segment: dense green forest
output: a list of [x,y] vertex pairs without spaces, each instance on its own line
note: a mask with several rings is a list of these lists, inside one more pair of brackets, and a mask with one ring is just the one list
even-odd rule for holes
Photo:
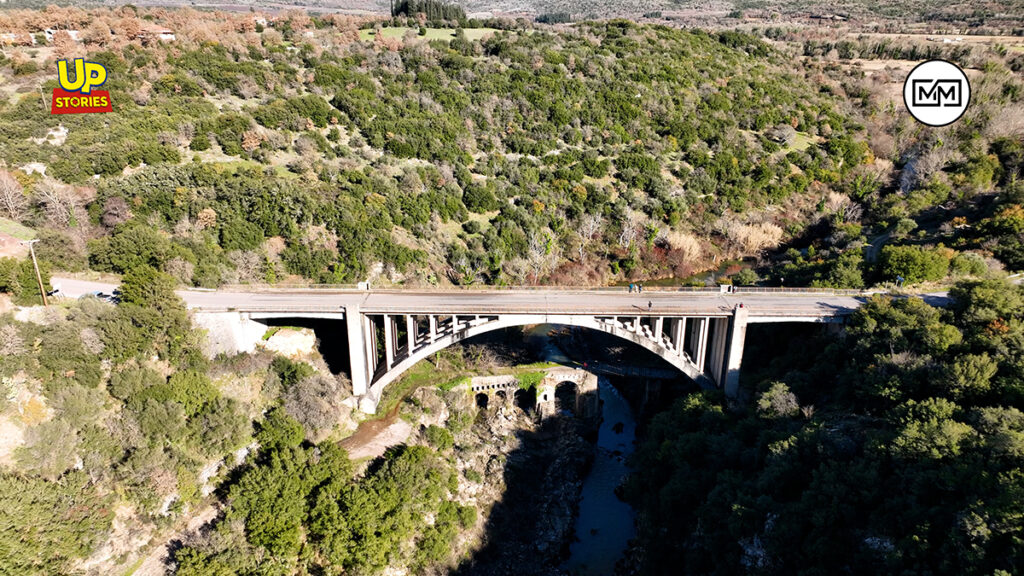
[[765,364],[751,402],[743,407],[729,406],[717,393],[692,394],[655,417],[636,456],[627,494],[638,508],[646,574],[869,574],[1018,574],[1024,567],[1024,480],[1020,466],[1024,452],[1024,331],[1024,290],[999,280],[958,283],[952,292],[953,304],[949,310],[933,308],[920,300],[876,297],[856,313],[843,335],[793,338],[761,350],[776,357]]
[[[755,254],[780,242],[787,229],[800,230],[817,197],[816,182],[840,183],[869,157],[856,125],[836,110],[834,97],[815,91],[800,74],[787,71],[783,56],[755,37],[732,32],[684,31],[616,22],[586,24],[573,32],[499,31],[482,40],[412,41],[384,47],[356,43],[330,51],[284,41],[302,36],[281,26],[238,48],[208,43],[161,53],[161,47],[90,51],[90,58],[108,67],[107,89],[118,96],[116,114],[65,118],[49,117],[29,95],[6,102],[0,113],[7,129],[0,138],[0,153],[12,167],[35,161],[46,165],[46,176],[15,174],[26,201],[7,216],[45,229],[50,259],[61,266],[123,273],[136,236],[146,235],[160,245],[143,251],[150,264],[190,284],[209,286],[236,281],[274,281],[290,274],[322,282],[355,282],[382,268],[384,280],[399,283],[602,283],[618,277],[689,275],[724,257]],[[13,56],[0,64],[14,77],[28,74]],[[59,146],[45,135],[60,124],[70,132]],[[767,215],[774,205],[790,207],[781,221]]]
[[199,351],[204,334],[191,328],[183,304],[173,293],[174,279],[147,266],[125,275],[121,302],[115,306],[91,297],[59,308],[35,308],[37,315],[17,321],[11,314],[0,315],[0,373],[3,377],[0,411],[5,423],[14,419],[25,426],[23,441],[12,452],[6,437],[3,457],[8,460],[0,474],[0,574],[37,575],[81,572],[81,560],[96,555],[98,564],[113,570],[119,559],[108,552],[125,545],[125,528],[153,537],[183,515],[194,514],[223,498],[226,508],[224,518],[206,538],[176,552],[177,573],[199,576],[238,574],[290,574],[300,566],[335,573],[359,571],[373,574],[390,565],[404,565],[417,570],[448,563],[456,534],[477,522],[477,508],[448,499],[458,484],[452,454],[452,433],[464,429],[469,420],[453,418],[449,429],[435,426],[425,429],[423,444],[390,451],[369,473],[357,469],[337,443],[337,430],[346,413],[342,400],[351,393],[344,378],[328,375],[325,369],[266,352],[207,360]]
[[[626,279],[676,278],[682,281],[731,259],[747,258],[748,265],[724,272],[736,283],[861,287],[905,277],[913,284],[1022,266],[1019,218],[1022,139],[1005,120],[1019,112],[1024,92],[1018,77],[1019,55],[971,46],[929,46],[925,52],[907,52],[902,44],[856,40],[798,45],[799,33],[778,27],[759,31],[764,37],[733,31],[682,30],[617,21],[580,24],[563,31],[515,28],[437,39],[412,27],[398,39],[379,32],[363,43],[351,40],[359,23],[291,14],[260,30],[241,17],[222,25],[217,42],[208,40],[210,22],[175,45],[61,45],[0,56],[0,68],[17,92],[0,103],[0,155],[14,172],[3,174],[3,216],[39,229],[45,260],[63,269],[123,273],[139,260],[195,286],[297,279],[326,283],[376,282],[412,286],[447,284],[605,284]],[[944,57],[981,70],[969,119],[940,132],[923,132],[878,96],[886,87],[854,67],[828,64],[834,52],[841,62],[854,56]],[[81,53],[107,66],[116,114],[52,117],[38,105],[36,81],[47,91],[55,85],[52,57]],[[806,66],[789,65],[802,51]]]

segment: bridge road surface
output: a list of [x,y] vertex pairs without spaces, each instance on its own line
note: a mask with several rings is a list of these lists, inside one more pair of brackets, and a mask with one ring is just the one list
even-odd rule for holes
[[[287,289],[246,292],[228,291],[181,290],[177,292],[189,308],[201,311],[232,311],[262,313],[338,313],[355,304],[362,313],[377,314],[513,314],[518,313],[579,314],[630,316],[728,316],[740,302],[748,309],[751,322],[765,321],[806,320],[850,314],[866,300],[865,296],[838,295],[825,293],[736,293],[655,291],[631,294],[626,290],[591,290],[567,288],[563,290],[544,289],[536,290],[379,290],[375,291]],[[61,294],[74,298],[93,292],[112,293],[117,285],[55,277],[50,283],[59,285]]]

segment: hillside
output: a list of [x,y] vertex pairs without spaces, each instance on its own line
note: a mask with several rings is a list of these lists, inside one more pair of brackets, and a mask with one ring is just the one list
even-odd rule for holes
[[[0,138],[0,153],[10,166],[44,165],[47,174],[18,175],[24,189],[44,186],[62,199],[20,216],[50,224],[43,241],[61,266],[124,273],[144,254],[145,262],[198,286],[299,276],[318,282],[356,282],[371,276],[399,284],[536,283],[601,284],[623,278],[671,276],[683,278],[722,259],[750,256],[781,241],[787,228],[802,228],[823,189],[816,182],[838,181],[866,160],[866,148],[832,96],[815,91],[800,74],[786,70],[785,56],[750,35],[638,27],[625,21],[589,24],[560,34],[539,30],[495,31],[474,42],[459,33],[451,42],[380,37],[371,42],[355,43],[353,21],[293,22],[260,32],[229,30],[246,24],[241,16],[227,25],[192,24],[185,42],[112,51],[110,46],[48,47],[14,54],[4,62],[10,96],[0,115],[7,128]],[[107,67],[117,114],[57,118],[41,110],[34,85],[55,86],[48,58],[84,51]],[[781,145],[770,136],[783,124],[799,138]],[[61,143],[45,137],[60,126],[68,131]]]

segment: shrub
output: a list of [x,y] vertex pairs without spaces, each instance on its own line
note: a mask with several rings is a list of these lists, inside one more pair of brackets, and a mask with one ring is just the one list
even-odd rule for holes
[[764,417],[771,418],[787,418],[795,416],[800,413],[800,407],[796,397],[784,383],[778,382],[774,382],[769,389],[760,396],[757,402],[757,407],[758,413]]
[[535,371],[533,372],[528,372],[517,375],[517,382],[520,389],[529,389],[534,388],[539,385],[546,375],[546,373],[542,371]]
[[882,249],[879,260],[880,272],[887,279],[895,281],[897,276],[902,276],[907,284],[940,280],[948,274],[950,260],[947,256],[935,249],[928,249],[917,246],[887,246]]
[[425,432],[426,440],[439,451],[446,451],[452,448],[454,444],[454,440],[452,434],[444,428],[434,425],[430,425]]

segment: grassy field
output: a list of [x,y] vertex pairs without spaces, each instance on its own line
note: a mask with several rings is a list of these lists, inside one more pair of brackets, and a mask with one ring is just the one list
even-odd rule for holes
[[0,232],[11,236],[19,240],[29,240],[35,238],[36,234],[34,230],[11,220],[3,218],[0,218]]
[[[425,38],[428,40],[450,40],[455,37],[455,33],[454,29],[441,28],[427,28]],[[464,29],[466,37],[471,41],[483,39],[493,34],[498,30],[491,28]],[[410,28],[406,27],[387,27],[380,30],[384,38],[402,38]],[[369,29],[360,30],[360,40],[372,40],[375,35],[375,30]]]

